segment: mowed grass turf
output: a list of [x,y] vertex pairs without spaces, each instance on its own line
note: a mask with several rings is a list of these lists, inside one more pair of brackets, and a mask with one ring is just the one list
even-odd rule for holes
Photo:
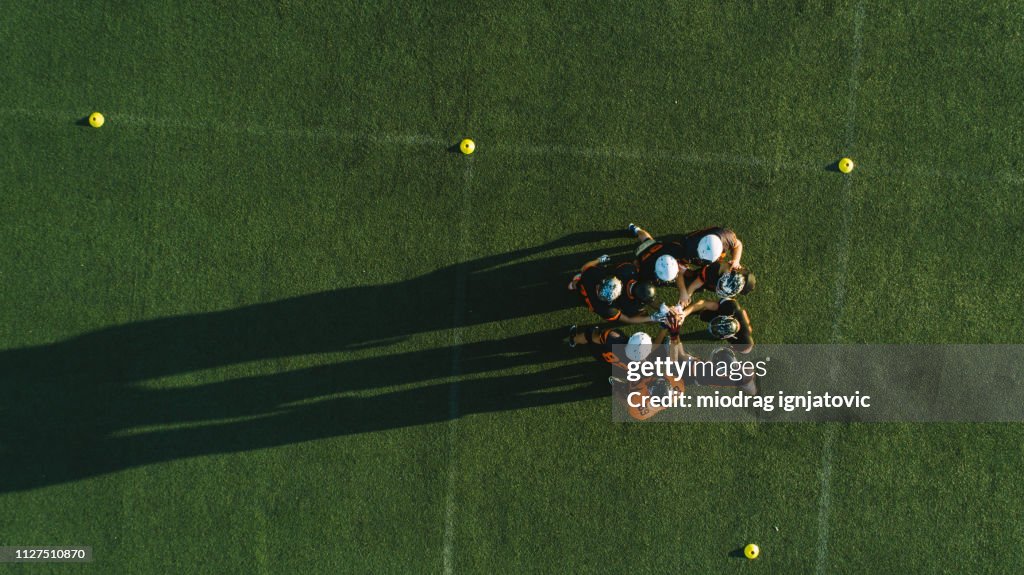
[[[722,224],[738,230],[760,289],[746,301],[760,342],[1020,343],[1021,134],[1022,8],[1014,4],[743,3],[709,6],[515,2],[499,8],[447,3],[350,5],[281,2],[252,5],[25,3],[7,8],[0,32],[8,63],[0,69],[3,162],[0,245],[4,321],[0,323],[1,528],[5,545],[92,545],[97,561],[82,566],[9,566],[13,572],[754,572],[1007,572],[1021,563],[1022,434],[1018,425],[627,425],[611,423],[604,369],[561,347],[564,326],[593,319],[563,292],[571,269],[604,252],[626,257],[630,238],[607,233],[633,220],[658,235]],[[851,177],[825,169],[844,154],[859,162]],[[764,549],[756,564],[731,555],[751,540]],[[479,149],[469,159],[447,150],[467,135]],[[108,117],[100,131],[75,124],[95,109]]]

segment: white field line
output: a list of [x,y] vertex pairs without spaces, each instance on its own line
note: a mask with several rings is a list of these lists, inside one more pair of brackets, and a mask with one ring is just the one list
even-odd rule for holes
[[[833,306],[836,314],[832,326],[831,340],[836,343],[841,336],[841,316],[845,307],[846,283],[849,262],[852,192],[854,174],[844,175],[844,187],[840,209],[842,220],[839,235],[836,290]],[[849,94],[845,142],[845,153],[851,156],[856,143],[856,134],[855,121],[857,113],[857,96],[859,89],[858,76],[862,51],[862,27],[864,15],[863,3],[859,3],[855,13],[851,69],[849,83]]]
[[[462,322],[465,310],[465,301],[468,277],[465,269],[459,266],[456,279],[455,307],[451,340],[452,350],[451,382],[449,388],[449,411],[447,435],[448,464],[446,482],[445,515],[444,535],[442,552],[444,574],[451,575],[454,571],[454,551],[456,501],[455,497],[457,442],[457,429],[459,414],[459,379],[461,367]],[[472,218],[472,208],[471,195],[473,175],[472,159],[467,157],[464,184],[462,192],[462,204],[457,241],[461,247],[467,245],[466,239],[470,236],[469,224]],[[461,253],[459,263],[465,261],[465,253]]]
[[[353,142],[368,142],[381,145],[390,145],[436,147],[444,147],[451,144],[446,140],[422,134],[375,133],[343,131],[322,127],[309,127],[289,128],[258,123],[240,124],[193,119],[156,118],[127,113],[110,113],[106,118],[106,126],[120,125],[161,128],[185,131],[200,131],[204,130],[226,134],[249,135],[267,137],[283,137],[301,139],[323,139]],[[0,109],[1,116],[19,116],[51,121],[60,121],[73,122],[85,115],[59,111],[19,108]]]
[[446,145],[447,141],[420,134],[404,134],[382,133],[352,132],[329,129],[325,127],[303,128],[286,128],[260,124],[235,125],[227,123],[186,120],[156,119],[130,114],[117,114],[112,117],[112,121],[130,125],[149,126],[188,130],[200,130],[205,129],[228,134],[246,134],[267,137],[283,137],[301,139],[322,139],[353,142],[366,141],[383,145],[442,147]]
[[[840,231],[839,256],[837,267],[836,291],[833,305],[835,316],[832,326],[831,339],[833,343],[840,343],[842,335],[842,327],[841,322],[845,308],[846,286],[848,271],[851,236],[851,201],[853,181],[853,174],[845,175],[842,203],[842,222]],[[831,488],[833,449],[836,430],[828,424],[822,449],[822,459],[820,473],[820,494],[818,514],[818,535],[816,573],[822,575],[828,571],[828,560],[829,526],[831,512]],[[852,56],[849,84],[849,95],[846,130],[846,152],[851,155],[856,143],[857,98],[859,89],[859,69],[862,56],[864,9],[863,2],[859,2],[854,17],[854,26]]]
[[830,490],[832,471],[833,446],[835,433],[834,429],[830,424],[824,438],[820,474],[820,494],[818,516],[818,537],[816,573],[820,575],[827,572],[827,561],[831,497]]
[[[778,157],[772,158],[732,153],[707,153],[652,149],[624,145],[608,146],[526,145],[512,146],[499,143],[484,146],[485,151],[510,154],[567,156],[588,159],[616,159],[634,161],[652,160],[694,165],[771,169],[810,174],[823,172],[827,157],[805,162],[785,161]],[[261,124],[234,124],[196,119],[174,119],[149,117],[128,113],[111,113],[107,119],[108,123],[182,130],[205,130],[228,134],[245,134],[263,137],[285,137],[301,139],[329,139],[346,142],[363,142],[383,146],[432,147],[447,149],[454,141],[445,138],[423,134],[353,132],[321,127],[288,128]],[[873,165],[869,172],[862,167],[858,169],[859,177],[885,176],[890,177],[905,175],[918,178],[1002,183],[1014,185],[1024,185],[1024,175],[1007,170],[988,172],[947,171],[915,165],[891,167]],[[47,121],[72,122],[83,117],[81,113],[22,108],[0,108],[0,116],[36,118]]]
[[639,147],[613,146],[583,147],[555,144],[540,146],[533,145],[509,146],[494,144],[490,149],[499,152],[518,153],[528,155],[558,155],[576,157],[587,159],[609,159],[670,161],[684,164],[757,168],[768,168],[779,167],[792,171],[814,172],[823,170],[823,166],[816,166],[811,163],[803,164],[792,163],[764,157],[736,154],[688,153],[668,150],[646,149]]

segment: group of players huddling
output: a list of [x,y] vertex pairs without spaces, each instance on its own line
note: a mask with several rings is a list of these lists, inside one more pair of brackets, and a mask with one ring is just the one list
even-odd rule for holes
[[[735,298],[753,292],[756,284],[755,275],[741,265],[744,245],[732,230],[718,226],[684,234],[676,239],[657,240],[647,231],[631,223],[627,230],[638,241],[634,260],[613,264],[607,255],[588,261],[569,283],[568,289],[576,292],[588,308],[609,323],[641,324],[656,323],[661,329],[654,339],[646,332],[639,331],[627,337],[624,332],[606,323],[583,328],[573,325],[569,331],[569,346],[586,345],[600,361],[625,369],[626,362],[639,362],[661,349],[674,359],[688,358],[680,339],[680,330],[688,317],[695,315],[706,324],[704,338],[725,344],[715,354],[749,353],[753,346],[752,329],[749,316]],[[678,289],[679,299],[671,306],[661,302],[658,311],[651,313],[650,307],[656,306],[658,289],[672,286]],[[714,299],[693,299],[701,291],[714,293]],[[614,385],[619,381],[613,376],[608,381]]]

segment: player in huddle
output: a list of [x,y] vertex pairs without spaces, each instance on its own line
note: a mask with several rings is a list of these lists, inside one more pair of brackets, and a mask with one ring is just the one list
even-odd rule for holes
[[720,227],[711,227],[685,234],[677,243],[683,246],[683,255],[691,265],[708,265],[722,260],[727,262],[730,269],[735,270],[741,268],[741,260],[743,253],[743,244],[732,229]]
[[639,279],[661,286],[668,286],[675,285],[682,293],[685,289],[684,279],[680,272],[688,263],[683,245],[677,242],[668,242],[656,240],[650,233],[631,223],[627,229],[639,242],[635,251],[635,265],[639,268]]
[[744,267],[733,269],[727,261],[719,261],[702,267],[696,270],[685,270],[685,276],[686,290],[685,299],[681,293],[680,300],[690,300],[695,292],[702,290],[713,292],[721,299],[735,298],[740,295],[746,295],[753,292],[756,287],[756,276]]
[[608,265],[609,256],[605,255],[585,263],[580,272],[573,277],[568,287],[570,291],[576,291],[589,309],[607,321],[619,321],[629,324],[637,324],[652,321],[647,314],[647,307],[654,299],[656,292],[654,285],[641,279],[638,267],[632,262],[622,263],[613,267]]
[[[689,304],[691,295],[703,285],[716,285],[720,275],[726,271],[744,272],[740,263],[743,251],[743,244],[732,230],[719,227],[708,228],[683,235],[679,241],[658,241],[647,231],[632,223],[627,228],[640,244],[635,251],[641,279],[661,285],[675,284],[679,291],[678,305],[685,306]],[[701,283],[697,284],[695,279],[703,276]],[[717,275],[710,279],[706,277],[709,273]]]
[[753,330],[748,313],[740,305],[735,299],[725,299],[718,301],[699,300],[683,309],[684,318],[696,312],[703,321],[707,322],[707,337],[714,340],[720,340],[731,345],[734,350],[740,353],[748,353],[753,349],[754,341],[752,334]]

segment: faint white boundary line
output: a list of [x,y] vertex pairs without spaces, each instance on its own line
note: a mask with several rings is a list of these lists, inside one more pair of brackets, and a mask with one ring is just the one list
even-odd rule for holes
[[871,175],[891,177],[908,176],[922,178],[930,178],[946,180],[961,180],[978,183],[987,183],[991,182],[1015,185],[1024,185],[1024,175],[1007,170],[991,172],[968,173],[962,172],[950,172],[938,170],[934,168],[918,166],[908,166],[896,168],[891,168],[883,166],[871,166]]
[[[635,161],[650,160],[677,162],[683,164],[774,169],[810,174],[823,172],[823,166],[815,164],[724,153],[705,154],[662,150],[644,150],[623,146],[578,147],[554,144],[545,146],[528,145],[516,146],[493,144],[488,149],[500,152],[530,155],[559,155],[589,159],[619,159]],[[434,147],[446,149],[453,143],[445,139],[423,134],[345,132],[324,127],[310,128],[286,128],[253,124],[241,125],[193,120],[176,120],[146,117],[128,113],[110,114],[108,122],[186,130],[206,130],[229,134],[246,134],[264,137],[286,137],[308,139],[330,139],[346,142],[365,142],[382,146],[393,145],[412,147]],[[876,165],[870,172],[861,172],[859,177],[908,175],[916,177],[1003,183],[1014,185],[1024,185],[1024,175],[1007,170],[983,173],[949,172],[918,166],[905,166],[895,170]],[[20,108],[0,109],[1,116],[23,116],[51,120],[71,121],[77,117],[76,113]]]
[[[832,337],[833,343],[839,338],[841,331],[840,321],[845,304],[845,286],[849,259],[851,218],[850,214],[853,178],[852,174],[843,175],[842,222],[840,236],[837,288],[834,303],[836,314],[832,327]],[[860,65],[862,49],[862,28],[864,16],[863,3],[858,3],[855,14],[853,44],[853,53],[849,86],[849,96],[845,143],[846,153],[850,155],[855,144],[855,121],[857,113],[857,96],[859,89],[858,73]]]
[[[258,124],[239,125],[221,122],[213,122],[197,120],[185,120],[147,117],[129,113],[112,113],[107,118],[107,126],[121,124],[135,126],[166,128],[187,131],[197,131],[206,130],[227,134],[245,134],[264,137],[284,137],[300,139],[330,139],[339,141],[356,142],[363,141],[383,145],[396,145],[446,148],[450,143],[445,140],[422,134],[411,134],[351,132],[331,129],[323,126],[314,128],[287,128]],[[20,108],[8,108],[0,110],[0,115],[9,116],[22,116],[53,120],[59,119],[72,122],[77,114],[50,110],[39,110]]]
[[[454,574],[454,560],[453,555],[455,532],[455,500],[457,425],[459,415],[459,379],[461,367],[462,322],[465,310],[465,302],[468,276],[462,261],[466,258],[460,257],[456,281],[455,306],[453,317],[451,382],[449,388],[449,417],[447,434],[448,464],[446,483],[445,518],[443,549],[443,566],[445,575]],[[462,206],[458,241],[461,246],[467,245],[472,208],[471,197],[471,187],[473,178],[472,159],[466,158],[465,182],[462,191]],[[465,256],[464,248],[460,250],[460,256]]]
[[323,126],[314,128],[285,128],[256,124],[237,125],[222,123],[182,120],[155,119],[129,114],[112,115],[112,121],[145,126],[166,127],[176,129],[198,130],[205,129],[228,134],[247,134],[266,137],[285,137],[301,139],[330,139],[350,142],[365,141],[386,145],[396,145],[441,147],[447,145],[447,141],[421,134],[401,134],[385,133],[375,134],[334,130]]
[[821,574],[825,573],[827,560],[830,511],[830,488],[832,472],[832,459],[833,453],[834,431],[830,424],[826,433],[823,448],[820,475],[820,489],[821,493],[819,502],[818,525],[818,531],[817,562],[816,573]]
[[807,164],[786,163],[762,157],[733,154],[708,154],[686,153],[664,150],[637,149],[613,146],[587,147],[578,147],[555,144],[543,146],[525,145],[510,147],[498,144],[491,147],[496,150],[529,155],[561,155],[592,159],[608,158],[613,159],[674,161],[680,163],[702,165],[721,165],[756,168],[772,168],[778,166],[792,171],[821,172],[823,168]]
[[[829,532],[829,524],[831,512],[831,487],[833,448],[836,432],[833,426],[828,424],[823,445],[821,468],[820,495],[818,514],[818,536],[816,574],[821,575],[827,572]],[[831,341],[838,343],[841,337],[841,322],[845,307],[846,285],[848,272],[851,235],[851,218],[850,214],[853,179],[851,174],[847,174],[843,185],[842,220],[837,271],[836,295],[834,301],[835,318],[832,325]],[[864,10],[863,2],[858,2],[854,17],[854,25],[852,59],[849,83],[849,96],[846,132],[846,153],[852,153],[856,140],[857,97],[859,90],[859,70],[862,54]]]

